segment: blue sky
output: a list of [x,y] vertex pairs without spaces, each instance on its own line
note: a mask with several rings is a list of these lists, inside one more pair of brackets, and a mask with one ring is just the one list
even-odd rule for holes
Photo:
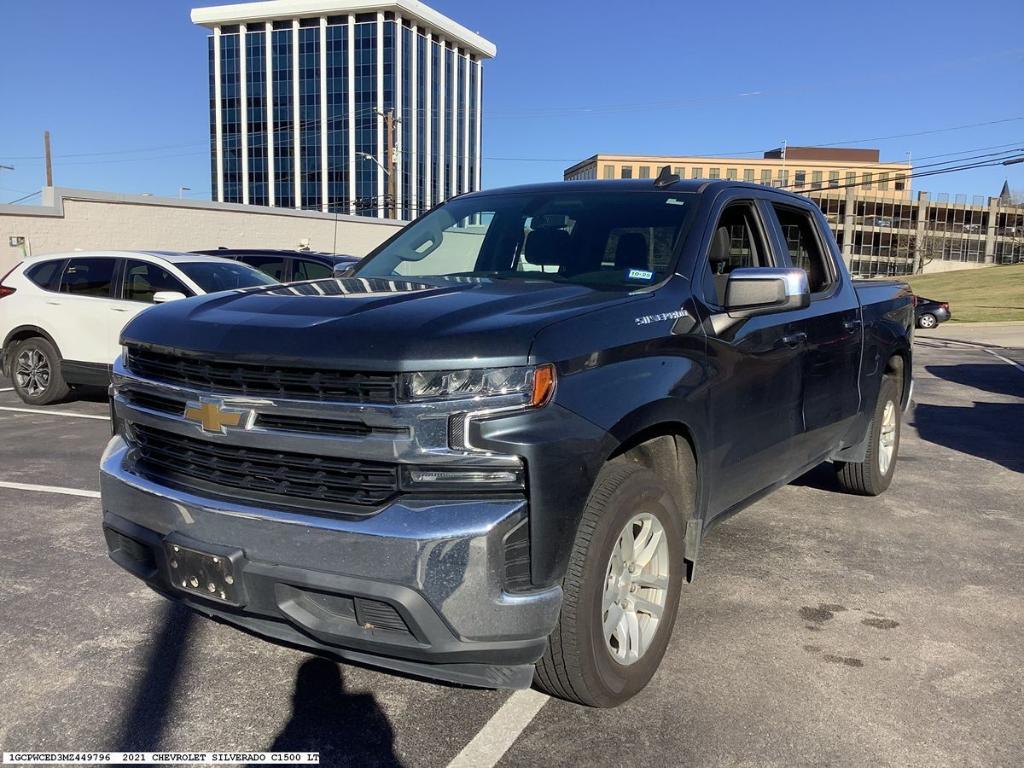
[[[496,43],[499,56],[485,67],[484,185],[560,179],[563,167],[597,152],[660,154],[726,153],[766,149],[781,143],[815,144],[919,133],[855,145],[880,147],[884,159],[915,158],[1024,141],[1024,2],[999,2],[733,2],[727,6],[678,0],[637,0],[631,3],[572,0],[433,0],[429,4]],[[186,0],[0,0],[0,164],[15,165],[16,171],[0,170],[0,203],[37,191],[43,183],[42,131],[52,130],[57,185],[174,196],[183,184],[198,198],[209,198],[206,30],[192,25]],[[1024,191],[1024,164],[914,181],[914,190],[996,195],[1005,177],[1016,190]],[[991,121],[1002,122],[958,130],[943,129]]]

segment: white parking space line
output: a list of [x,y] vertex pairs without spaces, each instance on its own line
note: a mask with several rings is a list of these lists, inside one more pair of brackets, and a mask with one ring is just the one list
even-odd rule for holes
[[999,354],[991,349],[986,349],[987,352],[1002,361],[1014,367],[1023,373],[1024,373],[1024,366],[1017,362],[1013,360],[1007,358]]
[[447,768],[490,768],[498,762],[549,699],[547,695],[528,689],[514,692],[485,725],[451,762]]
[[0,392],[14,391],[12,387],[8,387],[6,388],[0,388]]
[[0,406],[0,411],[16,412],[37,414],[101,420],[109,421],[109,416],[104,415],[84,414],[62,411]]
[[95,491],[54,486],[30,484],[6,481],[0,481],[0,488],[37,492],[58,494],[91,498],[100,498],[100,493]]

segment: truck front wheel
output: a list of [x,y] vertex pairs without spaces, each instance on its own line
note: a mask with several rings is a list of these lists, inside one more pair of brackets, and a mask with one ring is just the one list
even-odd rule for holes
[[563,586],[563,603],[559,621],[548,642],[548,649],[537,665],[535,680],[538,687],[554,696],[590,706],[613,707],[627,700],[647,685],[663,658],[676,616],[684,568],[683,553],[683,515],[672,492],[655,472],[636,464],[612,462],[600,473],[578,529]]
[[868,447],[865,460],[861,462],[836,462],[838,480],[843,489],[850,493],[873,496],[881,494],[888,488],[894,475],[898,452],[901,428],[900,411],[900,397],[894,377],[886,376],[882,381],[870,428]]

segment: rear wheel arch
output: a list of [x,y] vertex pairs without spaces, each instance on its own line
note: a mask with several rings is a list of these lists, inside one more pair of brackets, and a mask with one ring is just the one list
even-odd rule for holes
[[889,358],[886,363],[883,375],[892,377],[895,381],[900,398],[900,404],[905,407],[910,393],[910,385],[912,377],[907,373],[911,372],[911,350],[902,348],[895,351]]

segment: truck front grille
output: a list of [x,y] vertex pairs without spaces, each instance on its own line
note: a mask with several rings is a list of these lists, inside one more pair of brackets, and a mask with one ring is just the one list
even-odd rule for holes
[[136,423],[128,425],[127,437],[134,450],[137,470],[143,474],[200,493],[328,511],[338,511],[338,505],[371,508],[385,503],[398,493],[399,486],[397,466],[391,464],[243,447],[188,437]]
[[394,374],[330,371],[235,362],[180,355],[132,346],[129,350],[125,364],[128,370],[145,378],[225,394],[309,400],[325,400],[368,403],[395,403],[397,398],[397,378]]

